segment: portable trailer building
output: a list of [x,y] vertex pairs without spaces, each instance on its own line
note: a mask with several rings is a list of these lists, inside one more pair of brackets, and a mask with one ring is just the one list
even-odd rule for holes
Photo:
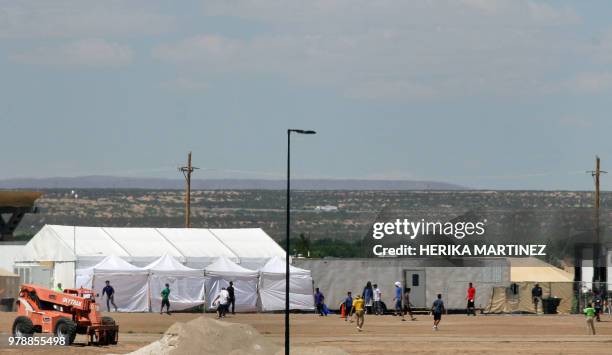
[[394,283],[398,281],[405,287],[411,287],[411,303],[416,307],[429,307],[439,292],[442,296],[448,309],[466,309],[466,293],[469,282],[473,282],[477,290],[475,304],[477,308],[484,308],[489,302],[493,288],[499,286],[508,286],[510,279],[510,265],[504,258],[476,259],[464,260],[459,267],[450,260],[434,260],[403,258],[325,259],[294,259],[294,265],[310,270],[315,284],[324,294],[328,308],[337,309],[349,290],[354,294],[361,294],[368,280],[377,285],[382,293],[382,300],[389,307],[393,307]]

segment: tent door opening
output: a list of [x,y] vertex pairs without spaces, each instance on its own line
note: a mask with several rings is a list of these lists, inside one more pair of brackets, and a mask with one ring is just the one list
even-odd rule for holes
[[410,288],[411,288],[410,297],[410,303],[415,307],[421,308],[426,307],[425,290],[426,292],[425,283],[425,270],[404,270],[404,286]]

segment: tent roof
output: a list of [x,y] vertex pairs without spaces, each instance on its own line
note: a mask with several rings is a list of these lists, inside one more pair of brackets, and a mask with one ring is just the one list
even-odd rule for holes
[[109,255],[97,264],[91,268],[96,272],[100,272],[104,273],[109,272],[128,272],[133,273],[148,272],[144,268],[140,268],[135,266],[124,260],[120,257],[115,255]]
[[3,268],[0,268],[0,277],[19,277],[19,275],[13,273]]
[[511,282],[573,282],[574,278],[573,275],[565,271],[543,261],[533,257],[527,258],[508,258],[511,268]]
[[193,269],[186,266],[182,264],[173,257],[168,254],[164,254],[163,256],[143,268],[149,270],[153,272],[172,273],[181,274],[203,274],[203,270]]
[[215,275],[248,276],[256,276],[258,275],[257,271],[247,269],[235,263],[229,259],[225,257],[219,257],[211,264],[206,267],[205,270],[207,274]]
[[284,250],[260,228],[244,229],[217,229],[213,230],[192,228],[127,228],[105,227],[80,227],[57,225],[45,225],[24,247],[20,255],[16,258],[16,262],[43,261],[69,261],[89,259],[98,260],[107,255],[116,255],[130,261],[152,261],[167,253],[181,262],[190,261],[206,261],[221,256],[239,262],[244,258],[255,258],[266,259],[275,255],[284,255]]
[[143,257],[160,256],[166,253],[178,257],[184,257],[156,228],[122,228],[110,227],[103,230],[110,235],[131,257]]
[[[279,257],[272,257],[259,271],[263,273],[274,274],[286,274],[286,264],[285,260]],[[290,270],[290,274],[300,274],[304,275],[305,274],[310,275],[311,273],[309,270],[303,269],[290,265],[289,266]]]
[[205,257],[214,258],[220,256],[225,256],[235,261],[239,261],[238,256],[219,239],[207,229],[193,228],[158,228],[157,230],[171,243],[178,249],[181,254],[188,258],[196,258]]
[[276,256],[285,257],[285,250],[282,248],[260,228],[245,228],[243,229],[210,229],[211,232],[230,249],[241,258],[270,258]]

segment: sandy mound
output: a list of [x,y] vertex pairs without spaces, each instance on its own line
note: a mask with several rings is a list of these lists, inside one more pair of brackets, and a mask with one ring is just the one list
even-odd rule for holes
[[200,317],[185,323],[178,322],[169,327],[161,339],[146,346],[132,353],[138,355],[161,354],[165,355],[192,354],[230,354],[234,355],[251,354],[273,354],[281,348],[262,336],[251,325],[238,324],[218,321],[208,318]]
[[[131,353],[135,355],[189,355],[193,354],[230,355],[284,354],[283,348],[260,334],[251,325],[223,322],[204,317],[200,317],[185,323],[178,322],[169,327],[161,339]],[[347,353],[340,349],[329,347],[292,347],[292,354],[301,355],[343,355]]]

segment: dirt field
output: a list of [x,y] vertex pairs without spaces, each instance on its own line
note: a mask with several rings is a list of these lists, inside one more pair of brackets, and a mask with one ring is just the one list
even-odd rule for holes
[[[354,325],[340,320],[338,316],[323,317],[301,314],[292,316],[292,342],[296,345],[331,345],[340,347],[353,354],[365,354],[382,353],[401,354],[408,351],[426,353],[454,353],[467,354],[486,353],[507,354],[514,353],[551,354],[610,354],[612,347],[612,318],[605,316],[597,325],[598,336],[587,336],[584,318],[579,316],[489,316],[467,317],[463,315],[448,315],[443,318],[439,331],[432,331],[430,316],[417,316],[418,320],[402,322],[393,316],[367,317],[363,333],[359,333]],[[120,326],[120,338],[118,346],[106,347],[83,347],[84,338],[78,335],[75,346],[52,348],[27,348],[9,347],[7,341],[15,313],[0,313],[0,352],[15,354],[25,353],[70,354],[99,353],[123,353],[131,351],[158,339],[173,322],[190,320],[200,314],[174,314],[170,316],[155,314],[111,314]],[[227,317],[226,321],[251,324],[261,333],[282,345],[284,333],[282,314],[244,314]]]

